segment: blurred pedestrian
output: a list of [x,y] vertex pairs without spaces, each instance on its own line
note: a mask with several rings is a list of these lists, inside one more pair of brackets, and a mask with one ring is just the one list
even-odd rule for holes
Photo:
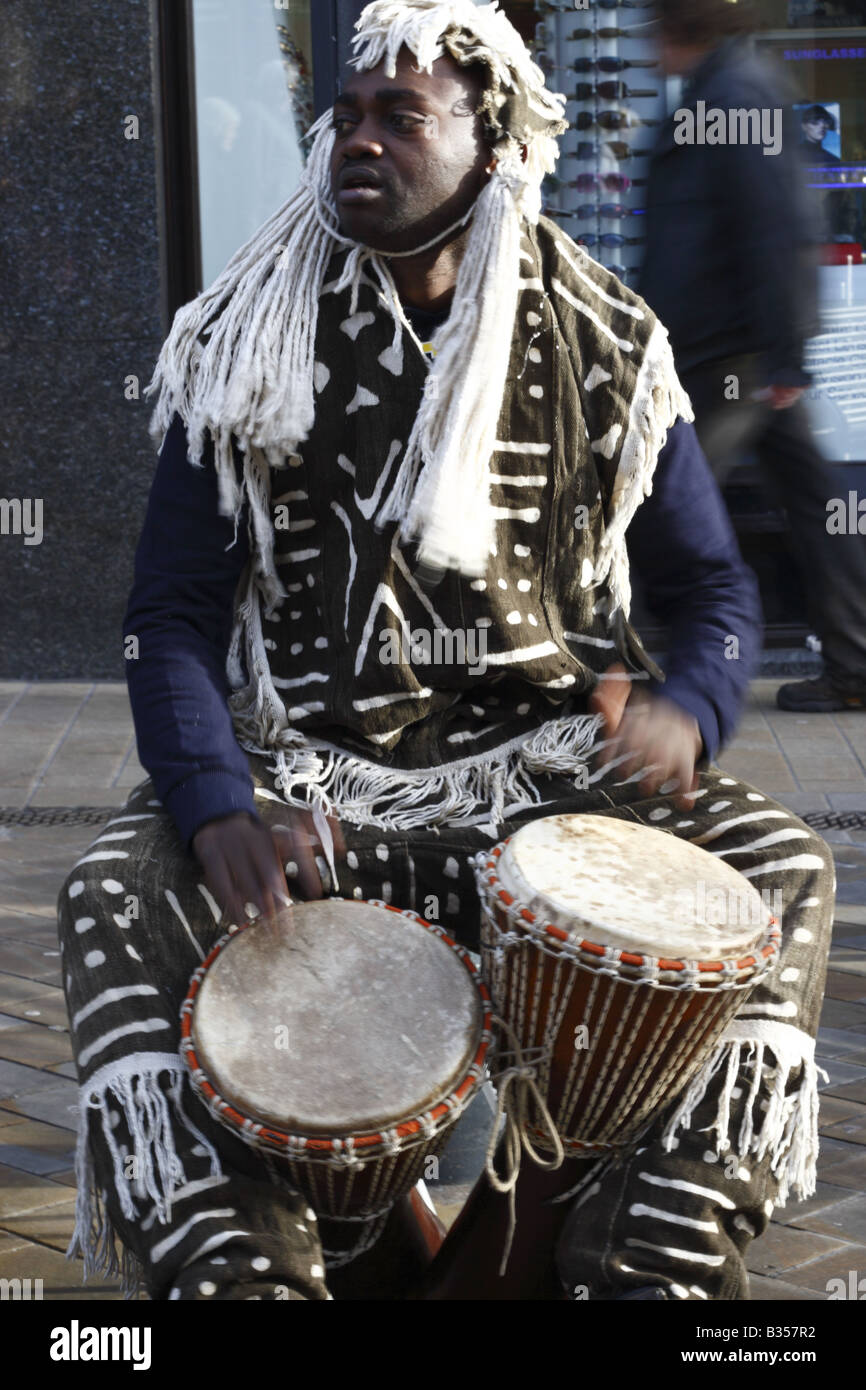
[[[653,151],[646,201],[647,250],[638,290],[669,329],[680,377],[692,399],[700,441],[721,484],[744,451],[755,451],[768,488],[787,513],[813,626],[821,638],[825,669],[820,678],[784,684],[776,694],[780,709],[830,711],[866,707],[866,546],[861,535],[828,533],[828,504],[841,487],[813,440],[803,394],[811,379],[803,369],[805,341],[819,330],[815,244],[822,236],[804,173],[794,93],[772,63],[756,51],[747,8],[724,0],[658,0],[660,58],[664,73],[685,78],[680,105],[663,127]],[[754,118],[734,120],[736,112],[756,112]],[[771,144],[769,130],[782,133]]]

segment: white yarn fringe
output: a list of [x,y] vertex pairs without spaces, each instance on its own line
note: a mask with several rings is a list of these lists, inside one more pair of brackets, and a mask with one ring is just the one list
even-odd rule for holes
[[[733,1020],[706,1065],[688,1087],[663,1134],[664,1148],[671,1150],[676,1130],[690,1128],[694,1111],[703,1098],[711,1081],[724,1067],[725,1073],[716,1116],[708,1131],[716,1136],[716,1151],[720,1156],[733,1149],[742,1160],[753,1154],[758,1161],[770,1154],[772,1171],[781,1184],[775,1205],[784,1206],[790,1193],[802,1200],[816,1192],[818,1148],[818,1075],[828,1076],[814,1061],[815,1039],[791,1025],[763,1020]],[[738,1135],[731,1136],[731,1110],[734,1088],[746,1086],[740,1070],[746,1063],[754,1066]],[[754,1111],[764,1080],[764,1067],[774,1067],[764,1118],[756,1123]],[[790,1078],[802,1066],[802,1076],[795,1092],[786,1094]]]
[[666,441],[668,432],[680,417],[690,423],[695,419],[690,400],[677,376],[667,330],[657,322],[649,338],[632,399],[627,433],[622,447],[609,508],[609,519],[601,541],[592,582],[598,585],[608,578],[612,597],[609,619],[621,608],[626,619],[630,613],[631,590],[626,542],[626,531],[639,505],[651,492],[658,456]]
[[481,755],[427,768],[406,770],[384,767],[321,742],[303,740],[296,731],[286,730],[286,736],[268,749],[252,744],[239,735],[239,741],[248,751],[273,758],[274,785],[286,804],[300,808],[312,807],[355,825],[399,831],[448,823],[452,827],[486,814],[494,827],[526,807],[543,804],[533,777],[540,773],[582,774],[601,736],[601,715],[581,715],[549,722],[527,735]]
[[[121,1243],[108,1213],[106,1193],[97,1188],[88,1137],[88,1111],[99,1110],[104,1139],[113,1161],[115,1193],[123,1215],[131,1221],[139,1216],[132,1194],[139,1200],[150,1199],[162,1224],[170,1219],[173,1192],[187,1181],[173,1143],[172,1119],[179,1119],[210,1155],[212,1176],[222,1172],[216,1150],[183,1113],[181,1095],[186,1070],[177,1053],[140,1053],[102,1068],[80,1091],[80,1112],[75,1165],[77,1187],[75,1228],[65,1255],[83,1257],[85,1282],[91,1277],[120,1277],[124,1297],[135,1297],[142,1289],[142,1270],[139,1260],[124,1246],[119,1259],[115,1243]],[[120,1152],[110,1122],[112,1108],[119,1109],[135,1145],[131,1153]],[[124,1164],[134,1159],[135,1179],[124,1174]],[[159,1084],[159,1077],[168,1075],[167,1092]]]

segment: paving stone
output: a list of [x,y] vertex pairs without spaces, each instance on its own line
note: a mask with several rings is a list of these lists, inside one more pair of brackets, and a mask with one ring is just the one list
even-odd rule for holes
[[832,968],[835,963],[831,960],[831,967],[828,971],[825,994],[827,998],[850,1002],[866,1001],[866,977],[846,973]]
[[799,1287],[779,1279],[767,1277],[752,1273],[749,1277],[750,1292],[752,1301],[822,1301],[822,1296],[814,1291]]
[[30,980],[41,982],[61,983],[61,976],[59,951],[49,951],[43,947],[9,940],[0,942],[0,972],[22,976]]
[[845,924],[856,924],[866,928],[866,905],[844,904],[837,912],[837,918]]
[[69,1130],[34,1120],[22,1119],[18,1125],[4,1126],[0,1136],[0,1163],[42,1176],[67,1171],[74,1162],[75,1139]]
[[849,1054],[854,1053],[863,1048],[862,1034],[853,1034],[845,1029],[820,1028],[817,1035],[816,1044],[816,1055],[827,1059],[840,1058],[848,1059]]
[[833,1095],[843,1100],[866,1104],[866,1078],[855,1080],[829,1087],[828,1091]]
[[0,1163],[0,1227],[5,1227],[8,1220],[39,1208],[51,1206],[69,1200],[68,1188],[45,1177],[31,1173],[25,1170]]
[[[746,1259],[748,1269],[758,1274],[789,1273],[817,1258],[833,1254],[842,1244],[838,1239],[784,1225],[771,1222],[764,1234],[752,1243],[748,1250]],[[792,1278],[791,1282],[798,1283],[799,1278]]]
[[0,1257],[25,1247],[28,1243],[24,1237],[19,1236],[6,1233],[0,1230]]
[[866,1145],[866,1105],[860,1105],[858,1109],[846,1116],[842,1117],[833,1124],[828,1126],[826,1130],[828,1137],[843,1139],[849,1142]]
[[804,1228],[829,1236],[866,1244],[866,1194],[859,1193],[850,1196],[794,1223],[797,1227]]
[[15,1061],[41,1068],[72,1060],[71,1041],[68,1032],[41,1024],[0,1015],[0,1059]]
[[58,1250],[29,1242],[15,1250],[0,1256],[0,1278],[39,1279],[43,1281],[42,1294],[44,1301],[91,1301],[122,1300],[118,1282],[92,1279],[83,1285],[83,1261],[69,1260]]
[[[829,1132],[831,1128],[842,1120],[856,1118],[861,1111],[866,1113],[866,1107],[857,1105],[854,1101],[840,1099],[825,1092],[820,1095],[819,1122],[819,1129],[821,1133]],[[831,1132],[829,1136],[856,1142],[850,1136],[841,1134],[835,1136]]]
[[[75,1082],[49,1072],[37,1073],[50,1083],[29,1092],[25,1092],[4,1101],[6,1107],[24,1116],[45,1121],[73,1131],[77,1130],[78,1100],[78,1088]],[[13,1064],[0,1063],[0,1067]]]
[[63,1170],[51,1174],[52,1181],[59,1184],[77,1189],[78,1184],[76,1174],[74,1168]]
[[[855,1279],[866,1277],[866,1244],[843,1244],[833,1253],[802,1266],[789,1273],[790,1281],[796,1285],[814,1290],[826,1298],[828,1293],[828,1284],[831,1279],[842,1278],[847,1285],[853,1271]],[[866,1292],[866,1283],[860,1293]]]
[[47,1067],[45,1070],[61,1076],[72,1078],[74,1080],[78,1081],[78,1072],[74,1060]]
[[866,1008],[858,1004],[831,998],[825,1000],[822,1007],[820,1025],[824,1027],[844,1029],[854,1025],[861,1024],[866,1027]]
[[[69,1023],[63,991],[56,987],[50,987],[33,995],[17,1000],[4,999],[0,989],[0,1007],[7,1016],[12,1015],[22,1019],[33,1019],[46,1026],[52,1025],[66,1031],[69,1027]],[[33,989],[32,982],[26,982]]]
[[[794,1201],[791,1197],[784,1207],[776,1207],[773,1214],[773,1222],[786,1225],[798,1225],[807,1224],[807,1219],[811,1214],[819,1212],[850,1195],[850,1189],[819,1180],[816,1185],[816,1192],[809,1198],[802,1201]],[[62,1180],[60,1174],[53,1174],[54,1182]]]
[[66,1199],[49,1207],[45,1207],[17,1215],[1,1217],[3,1229],[14,1235],[52,1247],[65,1253],[71,1240],[75,1225],[75,1197],[70,1198],[66,1189]]
[[9,1103],[10,1099],[42,1089],[54,1089],[63,1084],[56,1075],[16,1062],[0,1060],[0,1105],[4,1105],[7,1109],[15,1109]]
[[830,1079],[826,1082],[819,1078],[818,1087],[819,1091],[831,1090],[835,1091],[841,1085],[861,1081],[863,1077],[863,1071],[861,1067],[844,1060],[833,1058],[827,1058],[820,1064]]
[[862,1145],[850,1143],[836,1138],[824,1136],[821,1141],[818,1159],[818,1177],[834,1185],[862,1191],[866,1191],[866,1148]]

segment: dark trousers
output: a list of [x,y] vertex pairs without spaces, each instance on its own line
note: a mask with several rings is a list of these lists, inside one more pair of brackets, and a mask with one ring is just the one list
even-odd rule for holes
[[[863,536],[829,534],[827,528],[827,500],[846,494],[838,472],[824,459],[814,442],[806,407],[802,400],[786,410],[774,410],[765,402],[751,400],[752,392],[762,386],[754,356],[719,361],[683,374],[682,381],[692,400],[697,433],[718,482],[723,485],[742,452],[754,451],[770,495],[788,514],[795,558],[802,572],[811,622],[820,637],[828,675],[842,687],[860,693],[866,688],[866,540]],[[730,377],[737,377],[738,399],[728,399],[731,390]]]

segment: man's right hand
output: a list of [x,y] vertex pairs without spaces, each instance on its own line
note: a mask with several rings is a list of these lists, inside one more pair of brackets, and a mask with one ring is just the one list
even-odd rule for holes
[[[252,915],[246,904],[257,908],[266,919],[291,904],[284,866],[291,861],[298,866],[297,882],[300,894],[307,899],[322,898],[324,893],[315,857],[322,847],[313,826],[311,813],[287,807],[282,825],[271,828],[243,812],[205,823],[193,837],[192,848],[203,869],[206,885],[222,910],[224,924],[240,924]],[[339,824],[330,819],[336,855],[345,855],[345,847]]]

